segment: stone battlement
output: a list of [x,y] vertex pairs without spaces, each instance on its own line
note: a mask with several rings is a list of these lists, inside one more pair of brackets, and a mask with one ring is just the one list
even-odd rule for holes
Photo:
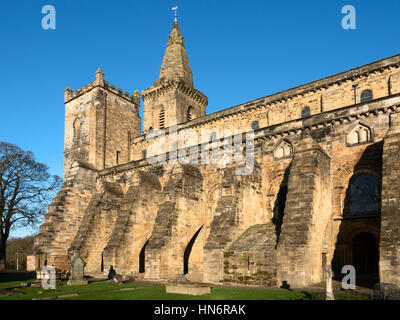
[[67,87],[64,92],[64,102],[67,103],[76,98],[82,95],[87,92],[88,92],[97,87],[101,87],[108,91],[113,93],[126,100],[138,106],[140,105],[140,94],[138,90],[136,90],[132,94],[119,88],[112,84],[104,80],[104,74],[100,67],[96,73],[96,80],[91,82],[88,84],[74,91],[72,91],[70,87]]

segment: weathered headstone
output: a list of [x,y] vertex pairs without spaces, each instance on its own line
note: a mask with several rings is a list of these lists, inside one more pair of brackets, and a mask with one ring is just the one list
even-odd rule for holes
[[70,280],[66,283],[69,285],[83,285],[88,283],[88,281],[84,279],[84,271],[85,263],[79,255],[78,255],[72,260],[71,267],[71,275]]
[[175,281],[177,283],[189,283],[189,281],[185,276],[181,275],[177,277]]
[[119,274],[115,274],[113,278],[113,281],[117,283],[121,283],[122,281],[122,276]]

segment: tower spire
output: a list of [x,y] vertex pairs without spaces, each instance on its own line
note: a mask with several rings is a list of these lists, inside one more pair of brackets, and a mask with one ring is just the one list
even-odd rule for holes
[[174,22],[168,40],[158,79],[154,81],[153,86],[142,91],[143,104],[143,132],[146,133],[151,129],[159,129],[170,125],[183,123],[205,115],[208,102],[208,98],[193,86],[193,77],[188,58],[184,44],[184,39],[180,31],[177,19],[177,11],[178,7],[174,7]]
[[169,36],[167,46],[163,60],[159,76],[159,80],[168,80],[183,81],[187,85],[193,89],[193,78],[192,73],[186,51],[184,44],[184,39],[180,31],[179,26],[177,20],[177,12],[176,14],[177,7],[174,7],[175,13],[175,18],[171,32]]

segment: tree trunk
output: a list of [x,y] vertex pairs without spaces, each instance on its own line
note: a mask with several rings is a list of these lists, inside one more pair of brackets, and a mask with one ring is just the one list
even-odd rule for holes
[[6,270],[6,241],[2,239],[0,239],[0,269]]

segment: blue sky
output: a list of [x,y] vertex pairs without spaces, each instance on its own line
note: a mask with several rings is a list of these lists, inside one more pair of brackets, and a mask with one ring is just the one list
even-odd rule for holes
[[[171,7],[178,5],[178,19],[193,72],[195,87],[207,95],[209,99],[208,113],[210,113],[400,53],[399,31],[400,27],[400,0],[347,0],[272,1],[262,0],[241,1],[231,0],[170,1],[166,0],[127,1],[75,0],[2,0],[0,4],[0,34],[1,38],[0,63],[0,141],[7,141],[34,152],[38,161],[45,163],[50,167],[50,173],[62,176],[63,164],[64,110],[63,91],[68,86],[75,90],[94,80],[96,69],[102,67],[107,81],[129,92],[146,89],[157,79],[173,18]],[[355,6],[357,21],[356,30],[344,30],[341,26],[343,5]],[[40,26],[43,16],[41,12],[44,5],[53,5],[56,10],[56,30],[45,30]]]

